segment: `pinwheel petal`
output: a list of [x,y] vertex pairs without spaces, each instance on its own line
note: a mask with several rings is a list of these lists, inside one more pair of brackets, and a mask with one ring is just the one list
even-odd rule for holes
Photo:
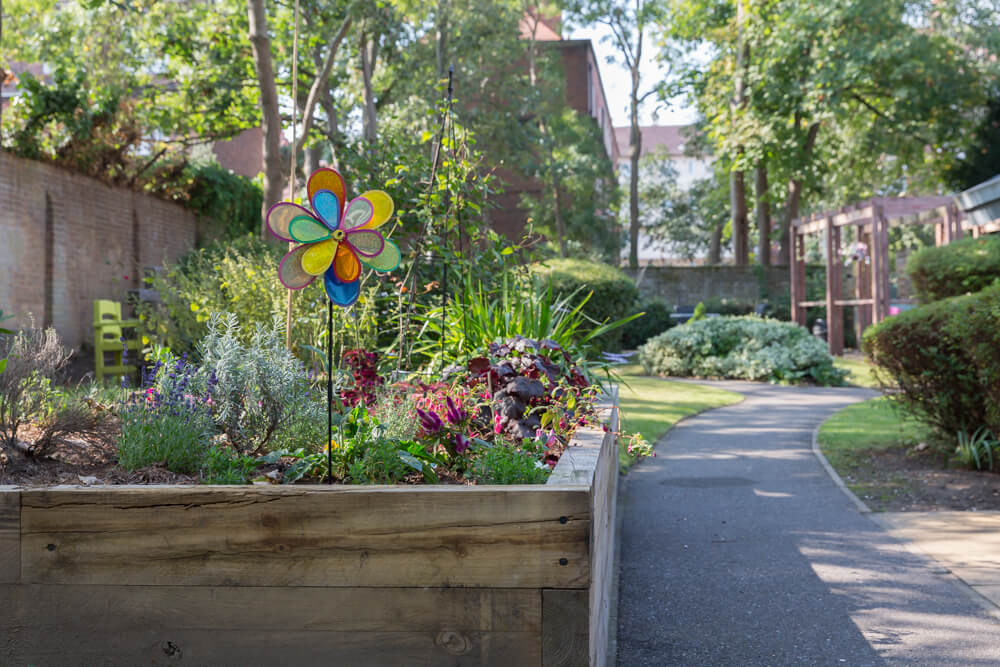
[[369,267],[379,272],[386,272],[394,270],[399,266],[401,259],[401,253],[397,245],[391,241],[385,239],[385,245],[382,251],[376,256],[371,258],[362,256],[360,258],[362,262]]
[[314,244],[310,244],[302,257],[302,267],[305,272],[313,276],[317,276],[325,272],[331,265],[340,244],[332,240],[326,240]]
[[376,229],[383,225],[391,218],[394,211],[394,204],[392,199],[385,191],[378,190],[364,192],[361,197],[368,200],[373,205],[373,214],[371,220],[363,226],[367,229]]
[[354,250],[360,255],[366,257],[374,257],[381,253],[385,245],[385,241],[381,233],[373,230],[363,230],[349,231],[346,236],[346,240],[353,250]]
[[307,191],[310,202],[315,207],[314,199],[316,193],[322,190],[327,190],[333,193],[337,198],[339,202],[339,209],[336,219],[339,220],[343,212],[344,203],[346,202],[346,189],[343,177],[334,169],[325,167],[316,170],[311,175],[307,184]]
[[361,266],[358,257],[350,247],[346,244],[340,244],[337,248],[336,255],[333,262],[333,270],[337,278],[344,282],[356,281],[360,277]]
[[316,213],[327,227],[335,231],[339,225],[342,206],[336,194],[329,190],[320,190],[315,193],[311,200],[313,208]]
[[340,226],[345,231],[362,228],[371,221],[374,210],[372,202],[362,197],[357,197],[349,202]]
[[338,279],[332,266],[324,275],[324,286],[328,296],[334,304],[343,307],[347,307],[355,303],[360,295],[360,281],[344,282]]
[[331,237],[331,230],[317,221],[311,216],[296,216],[289,225],[288,230],[291,237],[296,241],[302,243],[314,243]]
[[290,224],[297,217],[302,216],[315,220],[315,216],[307,209],[301,206],[288,202],[280,202],[269,208],[266,217],[266,224],[272,235],[282,240],[290,242],[296,241],[291,235],[289,229]]
[[305,253],[311,247],[307,245],[300,245],[290,251],[284,256],[279,265],[278,272],[279,279],[286,288],[293,290],[297,290],[302,289],[310,284],[316,277],[308,273],[302,268],[302,258]]

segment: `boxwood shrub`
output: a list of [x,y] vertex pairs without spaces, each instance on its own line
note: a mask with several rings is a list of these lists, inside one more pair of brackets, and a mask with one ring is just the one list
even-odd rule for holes
[[876,367],[876,378],[895,400],[923,421],[951,438],[963,430],[970,433],[984,425],[1000,436],[1000,284],[973,294],[954,297],[918,307],[887,319],[866,331],[862,347]]
[[1000,234],[977,238],[966,238],[945,246],[923,248],[912,255],[907,264],[906,270],[911,280],[918,299],[921,303],[928,303],[950,297],[979,291],[990,285],[1000,277]]
[[813,382],[836,385],[843,384],[846,373],[835,367],[824,343],[796,324],[747,315],[739,317],[714,317],[689,322],[657,336],[639,348],[639,361],[648,373],[659,375],[732,378],[744,380],[766,380],[772,382]]
[[[548,260],[529,267],[539,289],[546,289],[550,281],[555,295],[561,296],[570,294],[579,289],[578,297],[582,299],[592,290],[593,294],[583,309],[584,315],[598,322],[613,321],[626,317],[631,311],[638,298],[638,291],[633,280],[618,268],[607,264],[581,259],[566,258]],[[617,351],[621,349],[622,329],[618,328],[601,337],[596,344],[606,350]]]
[[632,309],[632,313],[644,313],[642,316],[625,324],[622,328],[622,344],[625,349],[634,350],[651,338],[668,330],[676,325],[676,320],[670,317],[673,309],[661,301],[647,301]]
[[814,382],[827,385],[842,385],[846,373],[835,367],[824,343],[796,324],[751,316],[724,316],[691,321],[655,337],[639,348],[639,360],[648,374],[677,376],[716,377],[779,382]]

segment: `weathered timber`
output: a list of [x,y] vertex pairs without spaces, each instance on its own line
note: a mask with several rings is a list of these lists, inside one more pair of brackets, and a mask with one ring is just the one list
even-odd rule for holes
[[619,474],[616,435],[618,428],[618,411],[614,408],[608,421],[609,431],[605,436],[595,470],[592,488],[592,506],[593,538],[591,544],[591,562],[592,580],[589,599],[589,651],[590,665],[601,667],[615,662],[614,657],[608,654],[611,636],[617,629],[610,626],[612,605],[617,603],[617,594],[613,589],[615,564],[617,486]]
[[485,586],[503,588],[588,587],[590,512],[588,490],[546,487],[257,487],[157,487],[30,489],[21,493],[22,582],[28,583],[267,586]]
[[588,619],[586,613],[580,613],[581,609],[586,611],[588,600],[588,592],[584,590],[542,590],[542,667],[579,667],[588,664]]
[[20,494],[14,487],[0,486],[0,584],[7,583],[17,583],[20,579],[20,561],[21,557],[20,540]]
[[181,659],[196,664],[490,665],[539,665],[541,661],[541,595],[535,590],[290,588],[133,586],[0,585],[0,595],[8,604],[0,616],[6,635],[0,646],[0,664],[170,664]]

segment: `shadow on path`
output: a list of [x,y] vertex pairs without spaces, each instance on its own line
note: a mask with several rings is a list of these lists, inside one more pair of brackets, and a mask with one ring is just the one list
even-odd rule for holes
[[627,475],[624,491],[618,641],[618,665],[880,665],[885,664],[1000,665],[1000,625],[951,583],[934,574],[929,561],[911,552],[862,514],[831,481],[811,451],[811,432],[822,420],[846,405],[876,395],[868,390],[783,387],[751,383],[711,383],[746,395],[745,402],[707,412],[680,423],[657,445],[657,458],[644,461]]

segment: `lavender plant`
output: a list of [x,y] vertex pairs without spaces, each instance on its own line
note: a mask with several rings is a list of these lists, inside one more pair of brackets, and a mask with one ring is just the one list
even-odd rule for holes
[[208,324],[208,333],[198,347],[203,362],[198,380],[209,387],[215,422],[234,448],[245,454],[259,454],[265,451],[279,433],[294,421],[318,423],[323,410],[322,404],[310,397],[310,383],[302,362],[284,348],[284,332],[281,317],[275,317],[270,326],[256,325],[248,343],[244,343],[240,325],[233,313],[212,314]]
[[208,395],[193,388],[198,370],[181,358],[168,365],[159,361],[147,375],[140,391],[130,392],[120,409],[121,431],[118,442],[120,467],[130,470],[160,463],[173,472],[184,474],[195,474],[201,469],[214,432],[211,403]]

